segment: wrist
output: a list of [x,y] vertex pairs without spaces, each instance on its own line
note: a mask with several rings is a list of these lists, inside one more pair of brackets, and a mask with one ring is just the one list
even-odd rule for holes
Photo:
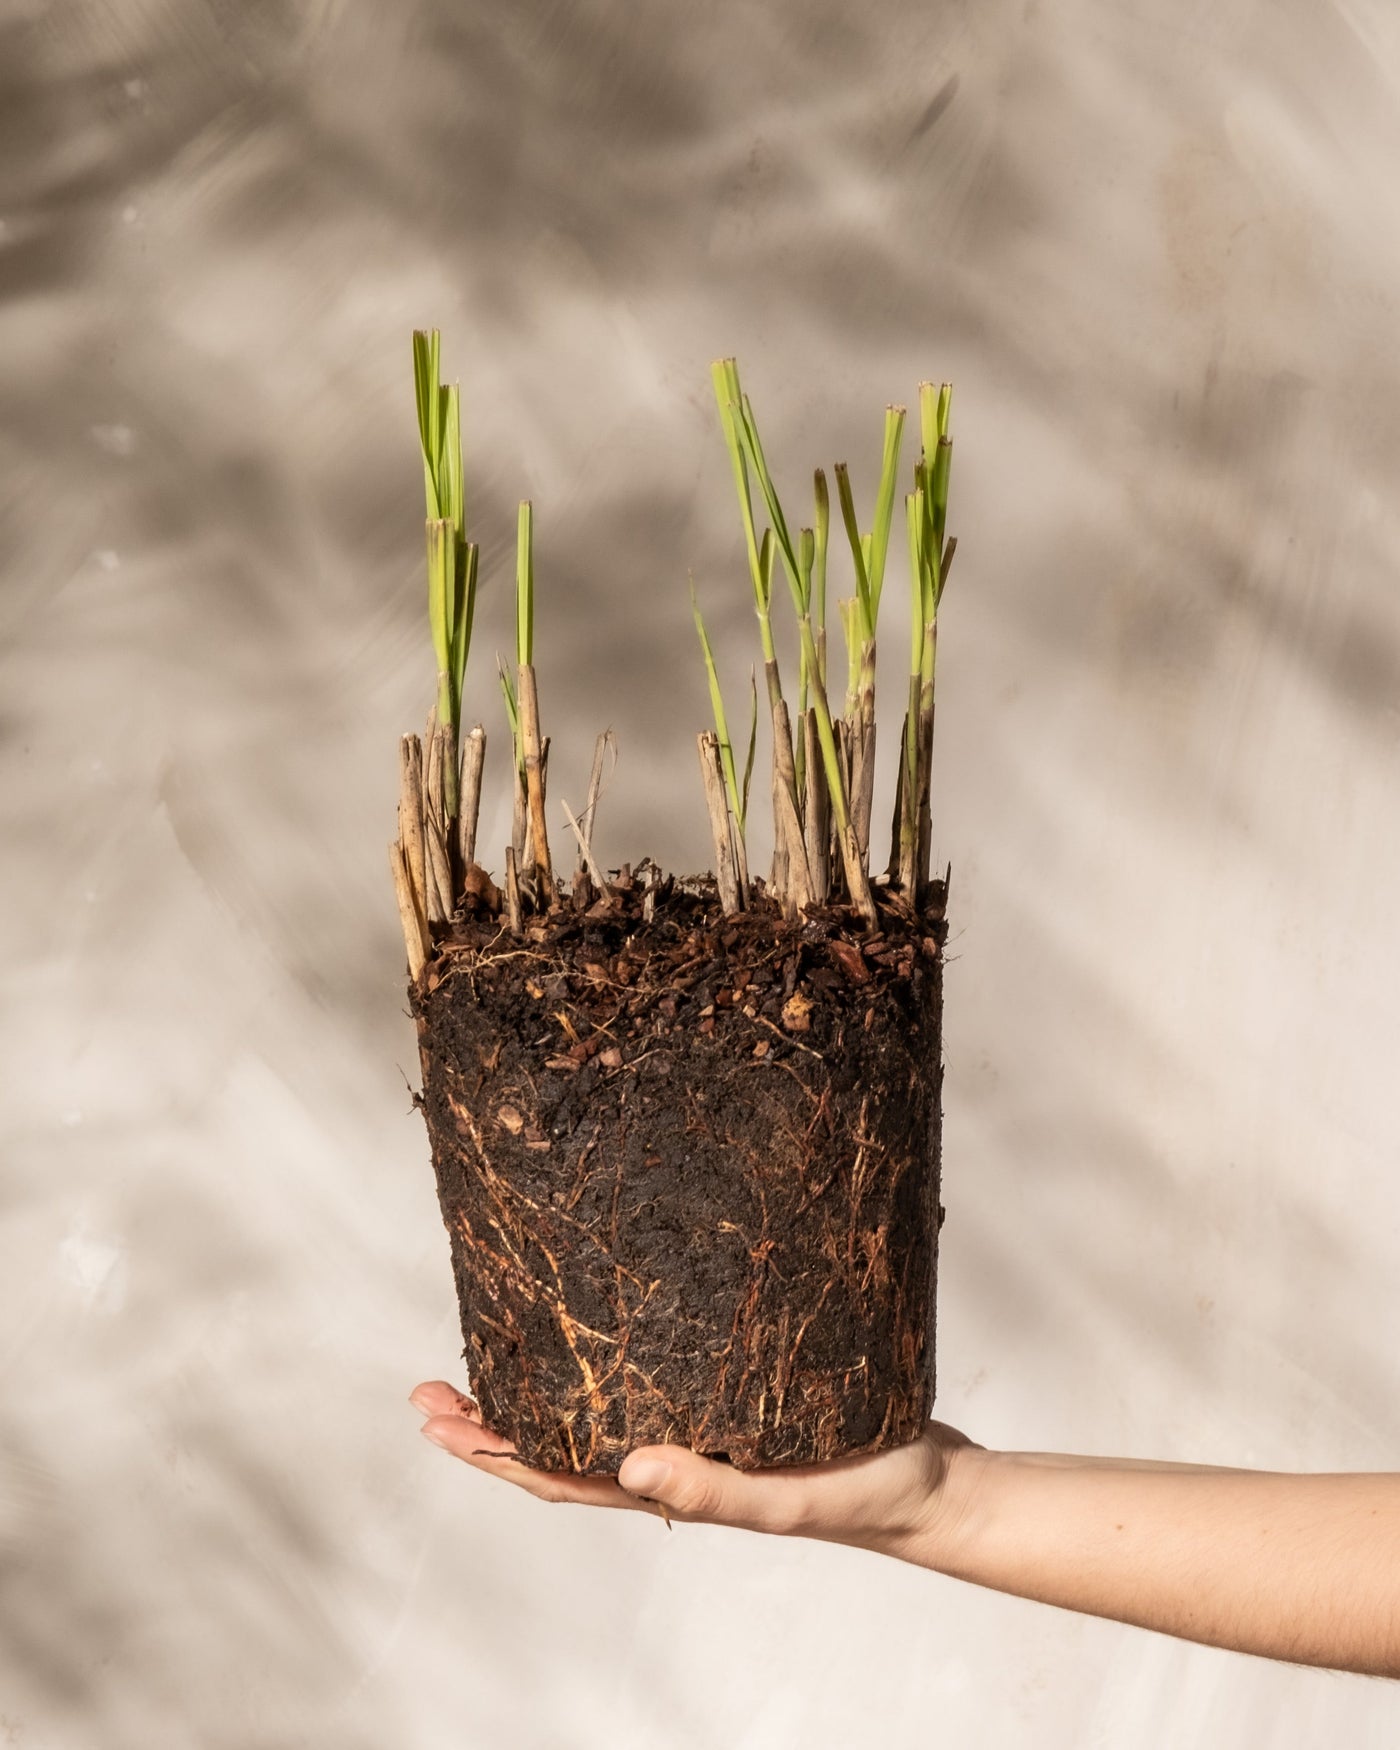
[[964,1569],[967,1554],[985,1512],[989,1483],[1004,1455],[967,1442],[944,1449],[942,1475],[932,1483],[918,1510],[889,1549],[892,1555],[938,1572],[955,1575]]

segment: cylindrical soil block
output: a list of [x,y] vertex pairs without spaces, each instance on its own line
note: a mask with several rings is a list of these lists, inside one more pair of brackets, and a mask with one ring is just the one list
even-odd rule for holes
[[460,928],[413,991],[425,1080],[423,1100],[458,1290],[470,1383],[485,1420],[536,1467],[611,1474],[635,1445],[675,1442],[747,1467],[807,1462],[911,1441],[924,1427],[932,1405],[940,1147],[942,918],[882,911],[880,932],[862,936],[838,910],[789,926],[768,903],[729,918],[706,896],[674,889],[643,923],[638,895],[614,894],[582,915],[560,912],[516,938],[488,923]]

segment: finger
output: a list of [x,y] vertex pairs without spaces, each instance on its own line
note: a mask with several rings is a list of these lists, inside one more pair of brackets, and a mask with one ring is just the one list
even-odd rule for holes
[[421,1429],[424,1437],[469,1465],[510,1482],[543,1501],[639,1510],[656,1514],[660,1509],[624,1491],[612,1477],[537,1470],[516,1459],[512,1443],[478,1423],[450,1413],[432,1417]]
[[706,1522],[777,1534],[801,1535],[813,1526],[812,1482],[806,1473],[795,1469],[746,1472],[677,1446],[639,1447],[624,1460],[618,1478],[623,1490],[654,1502],[674,1518],[692,1522]]
[[480,1413],[475,1401],[446,1382],[440,1380],[420,1383],[410,1395],[409,1401],[425,1416],[456,1415],[480,1420]]

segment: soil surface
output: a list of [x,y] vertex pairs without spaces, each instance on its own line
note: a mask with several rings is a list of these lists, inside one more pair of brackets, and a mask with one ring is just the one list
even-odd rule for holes
[[758,888],[750,912],[723,916],[710,882],[647,881],[645,868],[596,902],[587,889],[515,938],[491,916],[456,924],[412,994],[423,1060],[425,1110],[462,1313],[466,1362],[484,1416],[533,1466],[613,1473],[631,1447],[673,1441],[745,1466],[803,1463],[912,1440],[932,1408],[940,1140],[943,887],[919,917],[880,893],[880,929],[869,934],[840,906],[789,925]]

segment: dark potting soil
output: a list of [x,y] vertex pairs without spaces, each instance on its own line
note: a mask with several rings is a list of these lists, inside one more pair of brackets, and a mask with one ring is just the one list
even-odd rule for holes
[[723,916],[710,882],[660,882],[643,912],[645,883],[624,871],[610,895],[580,911],[565,904],[515,937],[488,914],[454,925],[412,994],[424,1070],[423,1105],[452,1253],[471,1383],[485,1420],[536,1467],[610,1473],[633,1446],[672,1441],[749,1466],[802,1463],[909,1441],[920,1433],[932,1408],[942,1069],[940,1043],[944,886],[918,916],[879,889],[880,927],[869,934],[840,906],[788,925],[758,884],[751,911]]

